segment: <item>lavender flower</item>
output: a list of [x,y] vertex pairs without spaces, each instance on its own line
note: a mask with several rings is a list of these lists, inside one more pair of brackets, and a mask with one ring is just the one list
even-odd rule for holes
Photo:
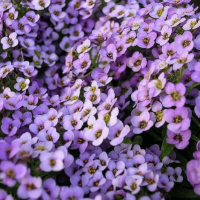
[[32,199],[39,198],[41,196],[42,190],[41,185],[42,187],[42,181],[40,177],[36,178],[36,177],[27,176],[29,177],[24,177],[21,182],[21,184],[18,188],[17,193],[18,197],[23,198],[21,199],[34,198]]
[[0,174],[0,179],[4,180],[3,181],[3,185],[4,184],[10,187],[14,186],[16,184],[16,180],[18,180],[22,179],[25,175],[27,170],[25,165],[19,164],[15,165],[15,164],[9,161],[3,161],[1,164],[1,168],[2,172]]
[[17,34],[13,32],[14,33],[12,33],[7,37],[3,37],[1,40],[2,46],[3,44],[3,49],[7,49],[11,47],[14,47],[18,45],[18,39],[16,38],[17,36]]
[[168,107],[170,107],[175,106],[179,108],[179,107],[183,107],[185,103],[185,98],[184,93],[185,95],[186,90],[185,86],[181,83],[179,83],[175,85],[174,84],[169,82],[169,84],[168,82],[165,88],[165,90],[167,94],[167,96],[165,96],[162,102],[163,106]]
[[64,157],[64,153],[63,152],[58,150],[53,153],[46,153],[46,152],[41,154],[40,157],[41,164],[40,165],[41,170],[46,171],[44,172],[55,171],[59,171],[63,169],[64,167],[63,161]]

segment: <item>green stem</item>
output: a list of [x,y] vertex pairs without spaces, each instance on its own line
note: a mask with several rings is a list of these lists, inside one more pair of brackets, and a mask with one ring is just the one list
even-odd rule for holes
[[155,57],[144,57],[147,59],[155,59]]
[[192,117],[193,122],[194,121],[196,125],[200,127],[200,121],[199,123],[198,119],[196,119],[193,115]]
[[189,94],[193,88],[194,88],[200,85],[200,83],[195,83],[197,84],[193,84],[191,87],[187,88],[188,91],[185,96],[189,95]]
[[191,139],[197,142],[199,142],[200,139],[196,136],[192,134],[191,137]]
[[84,76],[81,78],[83,79],[90,75],[92,72],[91,70],[89,73],[88,73]]

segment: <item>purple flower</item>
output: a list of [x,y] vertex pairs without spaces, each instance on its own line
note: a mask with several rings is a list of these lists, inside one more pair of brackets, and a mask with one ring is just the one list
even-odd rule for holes
[[162,174],[159,178],[158,187],[163,189],[167,192],[168,192],[173,188],[174,184],[174,182],[170,181],[169,178],[166,174]]
[[170,27],[175,27],[186,20],[186,18],[182,18],[180,14],[180,16],[176,14],[172,15],[172,17],[170,19],[166,20],[165,24],[166,22],[166,24],[172,26]]
[[146,58],[144,58],[142,54],[138,52],[134,52],[134,53],[131,58],[129,58],[127,59],[127,63],[128,67],[129,67],[135,72],[137,72],[144,68],[147,64],[147,62]]
[[154,96],[158,96],[161,92],[164,87],[165,87],[166,81],[165,75],[166,74],[162,73],[158,76],[158,79],[150,81],[148,84],[148,87],[151,88],[153,87],[154,89]]
[[51,122],[51,126],[55,126],[58,122],[58,119],[62,116],[62,112],[57,112],[54,108],[50,108],[48,111],[47,115],[46,113],[48,120],[49,121]]
[[87,121],[89,117],[94,116],[96,114],[97,110],[94,106],[93,108],[93,105],[91,101],[86,101],[84,104],[83,108],[81,112],[81,117],[83,122],[86,122]]
[[28,11],[25,16],[27,19],[27,23],[31,26],[35,26],[40,17],[40,15],[35,13],[34,11]]
[[99,113],[99,115],[98,115],[100,120],[104,120],[107,126],[110,127],[116,124],[117,122],[117,117],[119,113],[119,110],[116,106],[111,112],[104,115],[101,114],[103,113]]
[[110,44],[105,48],[107,49],[101,50],[104,52],[102,52],[104,56],[108,58],[110,62],[111,61],[115,61],[117,57],[117,50],[115,45],[114,44]]
[[199,166],[200,164],[200,160],[191,160],[191,161],[187,163],[187,170],[186,172],[188,180],[192,185],[200,184],[200,170]]
[[91,47],[91,41],[88,39],[84,40],[86,41],[81,42],[81,43],[77,48],[77,53],[81,54],[79,56],[79,58],[82,58],[85,54],[87,52],[91,49],[90,45]]
[[98,164],[99,166],[99,170],[103,171],[106,167],[107,169],[108,164],[110,160],[110,159],[107,154],[106,152],[102,152],[99,156]]
[[16,81],[17,79],[17,82],[14,86],[14,88],[18,91],[23,90],[21,91],[25,91],[29,86],[30,80],[29,79],[25,79],[21,77],[17,77]]
[[29,110],[34,110],[32,109],[36,108],[38,101],[38,97],[33,95],[28,95],[30,96],[26,99],[24,107],[25,107]]
[[35,41],[33,39],[29,38],[25,38],[21,36],[17,38],[19,39],[21,46],[22,46],[26,49],[30,50],[34,50],[35,48]]
[[166,44],[169,40],[170,36],[172,32],[172,28],[166,25],[164,25],[161,31],[161,35],[156,39],[156,42],[162,46],[162,45]]
[[28,26],[28,21],[26,17],[23,17],[18,20],[14,20],[12,24],[12,26],[15,30],[15,32],[19,35],[21,35],[29,33],[31,30],[31,28],[29,24]]
[[191,18],[193,19],[188,19],[186,23],[183,27],[184,30],[189,30],[198,28],[200,26],[200,22],[195,18]]
[[149,14],[152,18],[154,18],[165,19],[168,13],[168,9],[171,7],[167,6],[163,6],[163,4],[159,3],[157,5],[156,3],[153,9]]
[[0,179],[3,180],[3,184],[8,185],[6,186],[12,187],[16,184],[16,180],[18,180],[18,181],[24,177],[26,173],[27,169],[25,165],[21,164],[14,164],[13,162],[9,161],[2,161],[1,164],[1,168]]
[[71,187],[67,187],[65,186],[61,188],[60,195],[61,200],[71,199],[75,198],[73,199],[82,199],[84,197],[84,193],[82,188],[77,186]]
[[111,141],[110,144],[113,146],[115,146],[121,143],[122,143],[122,140],[123,142],[125,136],[129,133],[130,129],[128,125],[126,125],[124,126],[122,122],[119,119],[115,125],[110,127],[108,137]]
[[51,151],[51,150],[53,147],[53,143],[48,141],[46,142],[37,142],[35,145],[35,146],[32,156],[34,158],[38,157],[41,153],[43,153],[47,151],[47,152]]
[[1,131],[2,129],[3,133],[9,136],[11,136],[15,135],[17,131],[20,126],[20,124],[21,124],[19,120],[13,120],[7,117],[3,118],[2,120]]
[[107,138],[109,131],[109,130],[106,126],[105,122],[102,120],[100,119],[96,121],[93,125],[92,129],[90,129],[85,132],[85,137],[89,140],[93,142],[91,143],[95,146],[99,146],[102,143],[105,138]]
[[85,151],[88,145],[88,140],[86,136],[85,136],[83,131],[78,131],[74,130],[74,139],[73,143],[71,147],[72,149],[76,149],[79,148],[80,153],[86,152]]
[[89,152],[85,152],[79,155],[80,159],[79,157],[76,161],[76,164],[80,165],[78,166],[86,167],[90,167],[94,162],[95,154],[92,154],[92,156]]
[[113,160],[110,160],[108,165],[108,169],[109,169],[106,173],[105,175],[107,179],[112,180],[116,177],[120,175],[125,169],[125,165],[123,161],[114,162]]
[[90,190],[91,192],[95,192],[95,191],[99,190],[99,189],[106,181],[106,180],[103,175],[101,171],[97,171],[94,175],[89,181],[88,186],[89,184]]
[[200,35],[199,35],[195,38],[194,42],[194,45],[196,49],[200,50]]
[[156,190],[159,179],[159,175],[157,174],[155,174],[151,171],[150,171],[146,173],[144,177],[145,179],[143,183],[142,182],[142,186],[147,186],[148,190],[152,192]]
[[128,22],[131,28],[132,31],[133,29],[133,31],[138,29],[139,28],[141,23],[145,21],[144,20],[142,17],[138,16],[134,18],[131,18]]
[[5,17],[3,17],[6,22],[6,25],[9,26],[13,23],[13,22],[18,16],[18,12],[17,10],[16,12],[14,7],[11,7],[8,12],[3,16]]
[[135,31],[130,31],[128,34],[123,37],[123,39],[126,43],[128,47],[131,46],[136,46],[138,41],[138,39],[137,39]]
[[136,175],[140,174],[140,176],[142,176],[148,171],[148,167],[147,163],[143,163],[145,164],[141,164],[139,167],[135,168],[128,168],[127,171],[129,175]]
[[156,122],[155,127],[161,127],[165,122],[165,118],[166,112],[165,108],[163,111],[162,108],[162,104],[160,102],[156,101],[152,106],[152,110],[155,114],[155,116],[157,123]]
[[7,100],[4,101],[4,107],[8,110],[16,110],[18,109],[23,105],[24,101],[23,102],[22,97],[23,96],[20,95],[12,97]]
[[13,197],[6,192],[5,190],[1,189],[0,190],[0,199],[3,200],[13,200]]
[[0,99],[0,112],[2,110],[4,106],[3,107],[4,102],[3,99]]
[[159,57],[160,59],[166,61],[170,56],[170,61],[171,59],[175,59],[177,54],[176,55],[177,49],[177,47],[174,41],[173,43],[169,44],[171,43],[166,43],[166,44],[162,46],[162,53]]
[[74,7],[68,6],[66,10],[66,14],[65,19],[64,19],[66,23],[77,24],[78,20],[78,11],[73,8]]
[[165,120],[169,123],[167,127],[170,131],[175,131],[179,130],[181,131],[185,131],[189,128],[191,120],[188,115],[188,110],[186,107],[183,107],[179,108],[174,109],[176,110],[170,109],[166,110]]
[[186,148],[189,143],[189,140],[191,136],[191,132],[192,131],[188,130],[183,131],[175,130],[173,132],[169,130],[167,130],[167,134],[168,138],[166,139],[167,143],[172,144],[174,144],[177,149],[182,149]]
[[41,197],[43,198],[41,199],[52,200],[53,200],[57,198],[59,194],[60,190],[59,186],[57,186],[55,180],[51,178],[49,178],[45,180],[42,185],[43,189]]
[[128,47],[128,43],[127,45],[126,42],[122,40],[119,40],[116,44],[117,53],[117,57],[119,57],[125,53]]
[[31,65],[27,66],[24,70],[22,70],[25,76],[30,77],[32,77],[36,75],[37,74],[37,70],[35,69],[33,65]]
[[110,112],[111,111],[112,111],[114,105],[117,100],[115,97],[115,94],[113,89],[109,89],[107,97],[106,95],[103,97],[102,98],[103,103],[100,104],[97,108],[98,112],[99,110],[98,114],[100,115],[103,115]]
[[148,33],[142,31],[142,33],[141,31],[139,35],[138,33],[138,42],[137,44],[139,47],[148,49],[152,47],[154,45],[157,34],[154,32],[152,32],[148,34]]
[[78,171],[73,175],[70,177],[70,181],[73,187],[74,186],[81,186],[84,191],[85,194],[86,192],[86,195],[89,191],[88,183],[89,181],[89,177],[86,175],[81,175],[82,171],[83,170],[80,170]]
[[12,65],[8,65],[6,66],[2,66],[0,69],[0,78],[4,78],[15,69],[13,67]]
[[177,108],[182,107],[183,107],[185,103],[186,99],[184,95],[186,91],[186,89],[184,85],[182,84],[184,83],[177,83],[176,85],[172,84],[174,83],[168,82],[165,88],[165,92],[167,93],[167,96],[164,97],[162,101],[163,106],[168,107],[168,108],[174,106],[179,107]]
[[182,182],[183,181],[183,177],[181,176],[182,170],[180,167],[176,167],[175,169],[171,167],[168,167],[167,170],[168,174],[170,177],[169,176],[170,181],[175,182]]
[[178,55],[178,57],[176,59],[172,60],[172,63],[174,63],[173,66],[173,70],[176,70],[181,68],[182,66],[183,68],[183,65],[191,62],[194,57],[194,54],[193,53],[189,54],[187,50],[185,50],[181,51]]
[[35,10],[42,10],[49,6],[50,4],[50,0],[34,0],[32,1],[32,5],[33,5]]
[[77,25],[72,26],[69,28],[70,40],[75,41],[73,40],[77,40],[83,37],[84,36],[84,32],[82,30],[82,26],[79,24],[75,24]]
[[69,50],[70,50],[72,45],[72,41],[67,37],[66,36],[62,38],[62,40],[59,45],[61,49],[67,52],[69,52]]
[[85,71],[90,67],[91,63],[90,57],[88,53],[85,53],[83,57],[74,61],[73,64],[74,68],[76,69],[75,72],[77,74],[81,73]]
[[134,176],[128,176],[125,181],[126,182],[126,186],[123,188],[128,190],[131,191],[132,194],[137,194],[140,190],[140,186],[143,180],[142,176],[136,175],[132,175]]
[[18,39],[15,37],[17,37],[17,33],[14,32],[12,33],[7,37],[3,37],[1,40],[2,46],[3,44],[3,49],[7,49],[11,47],[14,47],[18,45]]
[[50,126],[51,128],[51,122],[47,120],[47,116],[38,116],[34,119],[34,123],[29,126],[29,129],[35,134],[37,134],[44,130],[46,131],[49,130]]
[[49,153],[50,152],[45,152],[40,155],[40,163],[41,161],[40,166],[41,170],[46,171],[44,172],[55,171],[59,171],[63,169],[64,167],[63,161],[64,157],[64,155],[63,151],[59,150],[57,150],[57,151]]
[[32,81],[32,85],[28,88],[29,93],[31,94],[38,95],[39,98],[43,97],[43,94],[45,98],[45,94],[47,90],[47,89],[43,87],[40,87],[36,81],[34,81],[33,83]]
[[195,70],[191,75],[192,80],[196,82],[200,82],[200,63],[198,62],[197,62],[194,67],[194,71]]
[[31,123],[32,119],[32,114],[29,112],[22,113],[19,111],[15,111],[15,113],[11,116],[16,120],[20,120],[21,124],[20,126],[24,126]]
[[61,20],[65,17],[66,13],[64,12],[62,12],[62,8],[58,5],[54,5],[56,4],[49,6],[49,8],[48,9],[51,14],[51,18],[56,21],[60,21]]
[[72,131],[68,131],[63,134],[63,139],[66,141],[65,146],[67,148],[71,145],[74,140],[74,133]]
[[187,31],[182,35],[179,35],[175,37],[175,43],[177,44],[177,48],[180,53],[183,50],[189,51],[188,52],[192,50],[194,44],[192,40],[193,40],[193,37],[191,32]]
[[65,115],[63,119],[64,123],[63,126],[65,130],[78,130],[82,127],[83,123],[80,119],[81,117],[81,113],[79,112],[77,112],[72,115]]
[[133,127],[133,131],[135,134],[139,134],[150,129],[153,125],[153,121],[151,120],[150,115],[148,111],[146,111],[142,112],[139,116],[133,116],[131,120]]
[[44,130],[40,131],[37,135],[37,136],[39,139],[39,140],[44,142],[49,141],[55,143],[57,142],[60,136],[59,134],[56,130],[56,128],[52,127],[50,127],[47,131],[47,132]]
[[30,199],[35,199],[40,197],[42,193],[42,180],[39,176],[38,178],[29,176],[28,177],[24,177],[21,181],[21,183],[19,187],[18,188],[17,193],[18,197],[22,198],[23,199],[32,198]]
[[126,68],[127,57],[123,55],[123,56],[120,57],[116,59],[116,60],[113,64],[112,62],[111,68],[112,70],[118,72],[118,73],[122,73]]
[[[32,155],[33,151],[32,146],[31,148],[31,144],[32,143],[28,142],[23,145],[21,145],[20,149],[19,149],[15,158],[17,159],[15,160],[23,160],[23,159],[25,160],[27,159]],[[19,143],[19,141],[16,142]]]

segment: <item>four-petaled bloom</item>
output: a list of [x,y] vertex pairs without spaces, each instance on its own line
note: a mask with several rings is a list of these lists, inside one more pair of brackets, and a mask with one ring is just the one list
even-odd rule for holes
[[64,158],[64,154],[63,151],[58,150],[53,153],[46,152],[41,154],[40,157],[41,164],[40,165],[41,170],[46,171],[44,172],[55,171],[59,171],[63,169],[64,168],[64,164],[63,162]]
[[1,40],[2,46],[3,44],[3,49],[8,49],[8,48],[17,46],[18,44],[17,34],[15,32],[11,33],[8,37],[3,37]]
[[139,134],[150,129],[153,125],[153,121],[151,119],[150,113],[147,111],[142,112],[139,116],[136,116],[132,117],[131,121],[133,126],[133,131],[135,134]]
[[186,89],[183,83],[177,83],[176,85],[172,84],[174,83],[168,82],[165,88],[165,92],[167,93],[167,96],[164,97],[162,101],[163,106],[168,108],[174,106],[179,107],[177,108],[182,107],[183,107],[185,103],[186,99],[184,95],[185,95]]

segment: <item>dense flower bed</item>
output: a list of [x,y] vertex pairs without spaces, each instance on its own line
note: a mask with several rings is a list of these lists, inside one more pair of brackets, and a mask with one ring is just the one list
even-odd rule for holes
[[36,0],[20,1],[8,0],[0,3],[0,164],[0,199],[10,200],[14,199],[75,200],[87,199],[104,200],[131,200],[198,199],[200,194],[200,94],[199,90],[200,80],[200,14],[190,0],[68,0]]

